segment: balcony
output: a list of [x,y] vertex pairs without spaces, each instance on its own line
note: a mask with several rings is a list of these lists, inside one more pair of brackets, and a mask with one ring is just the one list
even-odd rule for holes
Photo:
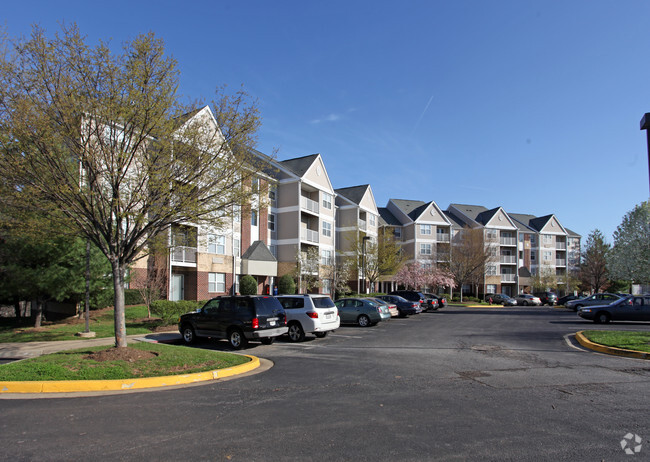
[[556,243],[556,249],[559,250],[566,250],[566,242],[558,241]]
[[501,255],[500,258],[500,263],[505,264],[516,264],[517,262],[517,257],[513,255]]
[[306,197],[302,196],[301,199],[301,209],[306,210],[315,214],[319,214],[319,203],[310,199]]
[[515,274],[501,274],[501,282],[515,282]]
[[318,243],[319,241],[319,235],[318,231],[316,231],[308,229],[302,229],[301,232],[301,240],[313,243]]
[[556,266],[558,267],[562,267],[566,266],[566,259],[556,259]]
[[196,265],[196,259],[197,247],[177,246],[172,249],[171,256],[172,263],[189,264]]
[[437,242],[445,243],[449,243],[450,241],[450,234],[446,233],[438,233],[437,236]]
[[501,237],[500,239],[500,243],[501,245],[510,246],[516,246],[517,244],[517,239],[514,237]]
[[358,228],[363,231],[366,231],[367,229],[367,222],[364,220],[359,219],[358,222]]

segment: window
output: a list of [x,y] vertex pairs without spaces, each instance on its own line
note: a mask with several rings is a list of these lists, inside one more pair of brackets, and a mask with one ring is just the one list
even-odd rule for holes
[[234,256],[238,257],[241,255],[240,240],[238,239],[234,239],[234,252],[233,250]]
[[531,245],[533,245],[533,247],[536,243],[536,235],[531,235],[530,237]]
[[330,250],[322,250],[321,253],[321,264],[324,265],[331,265],[332,263],[332,251]]
[[430,255],[432,254],[431,245],[432,244],[420,244],[420,254],[423,255]]
[[329,194],[324,192],[323,195],[322,203],[323,207],[327,209],[331,209],[332,207],[332,195]]
[[541,236],[543,237],[543,244],[552,244],[552,235],[545,234]]
[[490,294],[495,294],[496,292],[496,288],[497,288],[496,284],[487,284],[486,287],[486,292]]
[[269,214],[268,217],[268,229],[271,231],[275,231],[275,215],[273,214]]
[[256,210],[252,210],[251,213],[251,225],[254,226],[258,226],[258,213]]
[[277,190],[278,189],[274,186],[271,186],[269,189],[269,201],[272,206],[276,206]]
[[537,261],[536,260],[536,254],[533,252],[531,252],[531,262]]
[[496,239],[498,238],[498,234],[497,230],[493,229],[486,229],[486,235],[487,239]]
[[255,193],[259,192],[259,188],[260,182],[259,178],[255,177],[251,179],[251,188],[254,193]]
[[420,234],[423,235],[431,235],[432,233],[432,226],[430,225],[421,224],[420,227]]
[[401,239],[402,234],[401,230],[402,232],[401,228],[394,228],[394,237],[400,239]]
[[218,254],[225,255],[225,236],[218,235],[212,234],[208,234],[208,253]]
[[322,223],[322,233],[324,236],[331,237],[332,233],[332,227],[331,223],[324,221]]
[[371,226],[375,226],[376,224],[376,219],[375,215],[371,214],[369,214],[369,223]]
[[233,209],[234,221],[239,222],[241,222],[241,206],[239,205],[234,205]]
[[239,292],[240,279],[240,275],[236,275],[235,280],[235,285],[234,289],[236,294],[240,293]]
[[433,266],[432,263],[423,263],[422,266],[423,269],[427,270],[431,270]]
[[223,293],[225,292],[225,273],[208,273],[208,292],[212,292]]
[[326,294],[330,294],[331,292],[331,281],[328,279],[323,279],[322,282],[322,293]]
[[552,252],[550,251],[544,251],[543,254],[543,260],[546,261],[551,261],[552,257]]
[[[484,273],[488,276],[492,276],[497,275],[497,266],[495,265],[487,265],[486,268],[486,273]],[[490,292],[489,290],[490,293],[494,293],[494,291]]]

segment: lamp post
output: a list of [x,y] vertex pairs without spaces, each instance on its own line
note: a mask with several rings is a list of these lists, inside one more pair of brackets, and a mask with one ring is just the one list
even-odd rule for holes
[[366,241],[370,240],[370,236],[364,236],[362,239],[362,261],[363,283],[363,292],[365,295],[366,291]]
[[649,180],[650,178],[650,113],[645,113],[640,122],[640,129],[642,130],[646,130],[647,138],[648,159],[649,165]]

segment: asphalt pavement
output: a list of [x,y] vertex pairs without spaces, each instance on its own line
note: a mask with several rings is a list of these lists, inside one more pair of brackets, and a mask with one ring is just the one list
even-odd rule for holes
[[[650,387],[650,362],[611,356],[584,350],[569,335],[585,329],[649,330],[649,323],[617,323],[601,327],[579,319],[573,312],[545,307],[475,308],[450,307],[437,312],[397,319],[368,328],[343,327],[322,340],[309,337],[297,345],[283,339],[270,346],[255,344],[245,352],[265,359],[274,365],[263,372],[232,380],[170,390],[102,396],[0,400],[0,445],[3,449],[3,460],[75,460],[79,459],[276,461],[281,460],[518,460],[650,460],[650,406],[646,398]],[[207,341],[196,347],[230,351],[226,341]],[[629,457],[623,449],[640,446],[639,452]]]

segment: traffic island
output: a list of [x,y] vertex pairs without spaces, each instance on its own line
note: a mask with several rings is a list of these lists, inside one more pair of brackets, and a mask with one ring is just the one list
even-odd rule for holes
[[580,345],[591,350],[607,354],[631,358],[642,359],[646,360],[650,359],[650,353],[634,350],[632,350],[614,347],[604,345],[590,341],[584,334],[585,331],[580,331],[575,334],[576,339]]

